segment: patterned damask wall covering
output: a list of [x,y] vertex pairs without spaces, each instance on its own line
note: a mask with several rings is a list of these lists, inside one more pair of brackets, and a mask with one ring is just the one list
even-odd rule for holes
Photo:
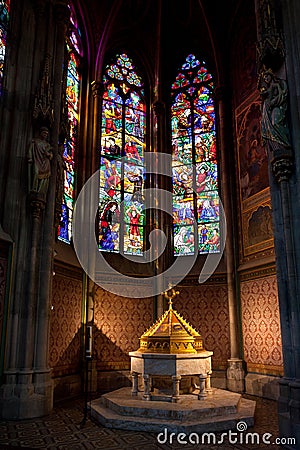
[[283,367],[281,336],[276,276],[272,275],[267,277],[241,282],[241,296],[242,318],[244,353],[244,358],[247,364],[248,371],[277,375],[282,373]]
[[227,366],[227,361],[230,357],[229,324],[228,304],[227,295],[227,289],[226,285],[201,285],[188,287],[186,286],[179,286],[180,295],[174,299],[174,307],[203,337],[205,349],[214,352],[212,359],[213,369],[225,369]]
[[67,277],[56,273],[53,279],[53,294],[52,303],[53,309],[51,310],[49,355],[50,365],[53,369],[53,376],[68,375],[79,371],[80,365],[81,326],[82,294],[82,280]]
[[93,352],[97,362],[97,370],[125,370],[130,368],[130,359],[128,355],[128,351],[136,351],[139,347],[139,337],[143,334],[145,330],[151,326],[154,321],[153,310],[153,298],[133,298],[121,297],[97,287],[95,295],[94,306],[95,310],[94,315],[94,320],[95,326],[93,332],[93,337],[94,347]]

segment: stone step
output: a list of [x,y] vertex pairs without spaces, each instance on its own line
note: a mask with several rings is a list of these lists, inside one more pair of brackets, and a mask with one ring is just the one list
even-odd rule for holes
[[[144,401],[138,399],[134,400],[135,404],[129,406],[132,408],[131,415],[121,414],[116,411],[105,406],[105,402],[103,403],[102,398],[92,401],[91,406],[91,417],[103,427],[130,430],[145,431],[159,433],[165,432],[166,428],[168,433],[199,433],[216,432],[228,430],[235,430],[237,423],[241,421],[245,422],[248,427],[254,424],[255,401],[245,399],[240,396],[236,412],[229,412],[224,410],[223,414],[211,416],[209,411],[199,417],[177,415],[177,419],[169,415],[169,418],[149,415],[149,410],[158,412],[160,409],[165,410],[167,405],[178,412],[188,409],[188,405],[183,401],[181,403],[175,403]],[[114,397],[125,397],[127,392],[114,391]],[[202,401],[196,400],[203,405],[203,411],[209,409],[205,404],[207,400]],[[217,392],[225,396],[229,391]],[[128,395],[128,403],[133,398]],[[184,403],[185,409],[181,409]],[[128,392],[128,388],[124,388]]]
[[121,415],[131,416],[152,417],[161,418],[167,420],[174,420],[197,419],[209,417],[213,417],[226,414],[237,414],[241,395],[227,391],[222,391],[218,389],[213,389],[212,394],[208,396],[205,400],[198,400],[197,394],[191,394],[181,395],[177,403],[171,403],[168,398],[156,396],[150,401],[146,401],[142,399],[143,392],[136,397],[132,397],[130,388],[124,388],[105,394],[101,398],[101,402],[103,406]]

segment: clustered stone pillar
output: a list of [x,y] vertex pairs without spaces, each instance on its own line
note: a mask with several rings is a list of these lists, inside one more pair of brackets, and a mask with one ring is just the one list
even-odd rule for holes
[[228,181],[230,178],[230,174],[228,158],[230,154],[227,148],[227,134],[229,119],[228,99],[225,86],[218,86],[215,91],[216,99],[219,115],[219,134],[221,157],[221,178],[223,194],[223,203],[226,219],[226,226],[227,230],[226,237],[226,258],[227,280],[228,303],[229,319],[230,345],[230,358],[228,361],[227,376],[227,389],[236,392],[244,392],[245,375],[243,367],[243,361],[240,357],[239,330],[238,297],[236,287],[236,269],[234,261],[235,255],[234,250],[235,246],[234,243],[235,235],[234,231],[232,194]]
[[[283,354],[284,375],[280,382],[280,396],[278,402],[279,430],[281,437],[296,438],[296,444],[289,444],[288,448],[299,449],[300,437],[300,321],[299,292],[300,282],[299,275],[300,249],[298,236],[299,224],[299,194],[295,188],[295,180],[299,179],[300,161],[296,149],[296,144],[300,137],[299,120],[300,104],[295,81],[298,77],[300,56],[297,38],[300,16],[299,1],[256,0],[258,52],[257,58],[259,75],[258,86],[262,101],[262,137],[268,153],[269,161],[270,185],[272,203],[279,303]],[[284,29],[279,28],[278,24],[283,24]],[[293,54],[293,60],[288,56]]]
[[[9,317],[6,341],[6,354],[3,381],[0,391],[0,415],[7,419],[23,419],[41,416],[49,413],[53,406],[53,384],[49,362],[49,338],[53,269],[53,248],[55,240],[55,210],[57,190],[56,184],[61,103],[61,90],[53,87],[61,86],[63,71],[65,40],[69,15],[69,9],[65,0],[40,0],[34,2],[25,0],[16,6],[21,19],[27,18],[26,34],[20,44],[20,49],[15,56],[17,67],[28,67],[28,61],[34,61],[31,68],[31,85],[24,83],[22,72],[8,66],[13,59],[8,59],[7,71],[11,69],[12,79],[7,85],[7,98],[13,97],[22,98],[22,108],[15,107],[14,114],[9,113],[5,129],[13,131],[3,139],[7,159],[6,163],[7,171],[5,191],[10,193],[5,198],[5,205],[3,217],[3,227],[15,243],[15,250],[12,261],[12,272]],[[12,21],[12,27],[16,26],[17,22]],[[12,29],[12,36],[16,30]],[[28,42],[34,43],[31,47]]]
[[[172,173],[171,170],[171,155],[166,156],[165,147],[165,128],[166,116],[165,105],[162,101],[157,101],[152,105],[154,120],[154,148],[155,154],[149,156],[152,168],[149,170],[154,172],[150,174],[151,186],[154,189],[162,190],[165,192],[169,191],[170,187]],[[170,227],[170,217],[166,211],[162,209],[154,209],[152,216],[152,229],[161,229],[165,234],[167,242],[163,253],[160,257],[154,254],[154,276],[159,275],[166,271],[170,257],[171,228]],[[156,295],[156,316],[160,317],[166,308],[163,294]],[[166,289],[161,277],[157,292],[162,292]],[[160,246],[154,242],[153,244],[156,254]],[[163,208],[163,202],[160,207]]]

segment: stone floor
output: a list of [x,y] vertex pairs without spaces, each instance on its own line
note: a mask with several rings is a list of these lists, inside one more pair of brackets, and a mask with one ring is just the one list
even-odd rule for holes
[[[24,449],[79,450],[79,449],[118,450],[186,449],[215,450],[219,449],[230,450],[243,450],[267,448],[278,450],[283,448],[274,443],[278,436],[277,413],[277,407],[276,402],[246,395],[245,397],[256,401],[255,422],[254,428],[249,426],[248,430],[238,435],[238,442],[234,443],[236,436],[232,435],[230,441],[228,435],[223,439],[223,443],[218,443],[221,439],[220,434],[216,435],[215,445],[212,439],[210,444],[206,443],[202,445],[196,444],[196,436],[181,437],[182,441],[187,439],[187,444],[179,443],[176,439],[170,443],[170,436],[162,436],[159,444],[156,434],[143,432],[107,429],[95,424],[88,416],[86,422],[82,424],[84,413],[84,402],[82,398],[56,405],[51,415],[42,418],[15,422],[11,421],[0,421],[0,450],[15,449]],[[253,432],[258,433],[260,443],[252,445],[247,432]],[[270,444],[266,445],[262,441],[264,433],[271,433]],[[247,436],[249,443],[244,443]],[[199,436],[200,442],[203,436]]]

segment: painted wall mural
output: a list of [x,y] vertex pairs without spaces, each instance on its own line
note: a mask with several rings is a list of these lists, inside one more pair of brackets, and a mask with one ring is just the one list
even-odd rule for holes
[[270,255],[274,253],[274,245],[272,223],[272,212],[269,183],[268,164],[268,159],[265,147],[262,145],[261,130],[261,107],[258,95],[255,91],[247,100],[236,109],[235,113],[238,162],[237,172],[239,183],[240,215],[240,255],[241,261],[256,258],[258,253],[262,256]]
[[276,274],[267,277],[251,280],[241,282],[241,297],[242,319],[243,338],[244,350],[244,358],[247,364],[248,371],[252,371],[260,373],[266,373],[276,375],[281,374],[283,370],[283,364],[281,335]]
[[261,112],[259,100],[255,100],[237,110],[236,124],[237,130],[237,137],[239,157],[239,171],[241,201],[243,201],[255,194],[256,194],[269,186],[268,175],[268,163],[266,149],[262,144],[261,133]]

